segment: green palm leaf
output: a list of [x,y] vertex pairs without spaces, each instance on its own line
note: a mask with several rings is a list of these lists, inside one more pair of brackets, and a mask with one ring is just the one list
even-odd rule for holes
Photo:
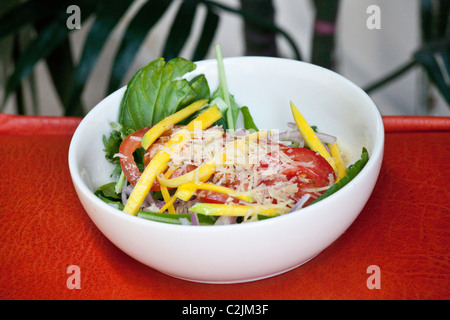
[[171,1],[165,0],[153,0],[145,3],[139,10],[128,25],[123,37],[114,61],[108,86],[108,94],[118,89],[123,78],[134,59],[139,49],[147,35],[153,27],[159,20],[170,5]]
[[[314,0],[316,10],[315,25],[312,43],[312,53],[311,62],[313,63],[329,69],[334,69],[335,67],[333,58],[335,49],[335,34],[336,22],[339,10],[340,2],[339,0]],[[325,25],[329,30],[317,28],[320,24]]]
[[[72,46],[69,38],[67,36],[58,47],[56,47],[45,59],[55,89],[61,101],[65,101],[67,95],[70,90],[75,72],[75,66],[72,55]],[[85,20],[89,18],[94,11],[95,6],[91,5],[83,5],[83,9],[80,24],[83,24]],[[81,97],[78,96],[75,103],[79,109],[83,109]],[[36,28],[39,32],[42,28],[42,23],[36,23]]]
[[168,36],[165,43],[162,56],[167,60],[178,57],[190,34],[194,19],[197,7],[198,1],[183,1],[180,6],[178,10]]
[[219,16],[212,10],[208,8],[203,27],[201,35],[195,49],[193,56],[193,61],[203,60],[206,56],[210,47],[211,47],[218,25],[219,21]]
[[291,36],[287,32],[280,28],[275,24],[265,19],[261,19],[259,16],[247,11],[233,8],[217,2],[206,0],[202,0],[206,5],[211,8],[216,8],[232,13],[240,15],[241,17],[262,28],[280,35],[284,37],[292,49],[296,59],[298,60],[302,60],[302,56],[299,49]]
[[[0,18],[0,39],[9,35],[16,36],[25,26],[29,26],[36,31],[35,37],[25,50],[16,51],[13,71],[6,82],[4,100],[0,106],[2,111],[7,98],[15,92],[20,96],[21,84],[31,73],[39,61],[45,59],[57,93],[61,99],[64,109],[64,116],[84,116],[84,111],[81,101],[81,97],[89,76],[94,68],[106,42],[112,32],[134,1],[130,0],[102,0],[98,1],[84,0],[18,0],[19,3]],[[202,25],[200,37],[194,48],[193,60],[201,60],[206,56],[212,44],[220,19],[220,11],[228,11],[236,14],[266,30],[282,34],[292,46],[298,59],[302,58],[290,36],[272,23],[253,13],[231,8],[214,1],[202,0],[184,0],[177,2],[180,4],[172,23],[164,45],[162,54],[167,60],[179,56],[190,36],[197,11],[199,5],[206,5],[207,12]],[[139,9],[126,28],[111,69],[111,75],[107,88],[109,93],[118,88],[147,35],[171,5],[178,1],[164,0],[148,0]],[[66,10],[73,3],[81,9],[82,22],[93,15],[94,19],[83,45],[81,57],[78,63],[73,60],[71,44],[68,37],[71,30],[66,25],[66,21],[69,16]]]
[[13,74],[8,78],[1,110],[3,109],[10,94],[18,88],[22,80],[30,74],[37,62],[46,57],[52,52],[52,50],[62,43],[67,36],[69,30],[65,27],[65,17],[60,17],[60,18],[51,22],[44,28],[37,38],[32,41],[27,48],[18,59]]
[[53,18],[63,11],[64,13],[67,6],[67,1],[47,0],[31,0],[18,4],[9,10],[0,17],[0,39],[10,34],[15,33],[23,27],[27,25],[31,25],[45,19]]
[[[72,48],[69,39],[65,38],[60,45],[55,48],[45,59],[52,82],[59,97],[62,102],[65,98],[70,89],[72,84],[72,80],[75,72],[75,67],[74,62],[72,56]],[[78,97],[76,104],[78,105],[77,108],[83,109],[81,97]]]
[[102,0],[96,10],[96,18],[87,36],[80,61],[76,69],[72,84],[71,90],[65,102],[65,116],[82,116],[85,112],[80,109],[76,99],[81,95],[88,78],[95,65],[103,47],[112,31],[114,29],[133,1],[132,0],[112,1]]
[[[435,84],[435,85],[446,101],[450,106],[450,83],[445,79],[450,79],[450,70],[448,62],[449,60],[449,55],[450,41],[445,41],[438,44],[436,49],[431,46],[426,46],[414,54],[414,58],[426,71],[431,82]],[[438,63],[440,58],[445,63]]]

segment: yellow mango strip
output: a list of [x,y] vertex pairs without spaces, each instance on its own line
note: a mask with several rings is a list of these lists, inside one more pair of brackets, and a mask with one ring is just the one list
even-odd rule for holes
[[208,99],[202,99],[204,100],[199,100],[186,107],[164,119],[155,125],[143,136],[141,144],[144,149],[147,150],[153,142],[157,140],[164,132],[170,129],[177,123],[183,120],[192,114],[199,110],[208,103]]
[[[187,183],[182,186],[183,188],[188,190],[197,189],[207,190],[225,194],[229,195],[231,197],[251,203],[253,201],[251,196],[249,195],[241,194],[243,195],[238,195],[238,194],[235,190],[215,184],[202,182],[197,183],[193,182],[189,182],[191,183]],[[180,193],[179,196],[183,196]],[[179,197],[177,197],[183,200],[185,200]]]
[[[194,195],[197,190],[197,186],[190,185],[190,183],[186,183],[181,185],[180,185],[174,195],[174,197],[178,198],[184,201],[189,201],[192,196]],[[205,182],[214,174],[215,170],[213,171],[208,171],[207,174],[197,178],[199,182]]]
[[290,103],[293,116],[299,130],[305,141],[311,150],[318,152],[322,157],[326,159],[329,164],[331,165],[335,172],[337,172],[336,164],[335,164],[334,160],[314,131],[293,103],[292,100]]
[[213,105],[207,109],[199,115],[187,125],[187,130],[189,131],[193,131],[196,129],[204,130],[210,126],[222,117],[222,114],[220,110],[217,106],[218,105]]
[[[163,185],[159,179],[161,191],[162,192],[165,203],[165,205],[160,209],[159,213],[163,213],[166,209],[167,210],[172,214],[176,214],[176,211],[173,205],[176,199],[177,198],[173,196],[171,199],[167,187]],[[168,179],[173,173],[175,171],[179,168],[176,167],[166,171],[165,175],[164,173],[164,177]],[[165,191],[162,190],[164,189]]]
[[252,216],[256,214],[259,214],[267,216],[274,216],[278,214],[282,214],[286,213],[290,210],[284,206],[276,205],[248,205],[223,204],[201,203],[197,203],[189,209],[192,212],[200,214],[218,216],[239,216],[243,217],[248,216]]
[[[163,196],[165,203],[166,204],[170,204],[167,206],[170,214],[176,214],[176,213],[175,209],[173,205],[173,201],[170,200],[172,200],[168,191],[167,187],[161,185],[161,192]],[[164,211],[163,209],[162,213]]]
[[[189,201],[197,190],[196,184],[188,184],[191,182],[198,181],[202,183],[206,182],[215,172],[217,166],[211,161],[204,164],[198,168],[182,176],[171,179],[160,178],[160,183],[164,184],[169,187],[179,187],[171,200],[172,201],[161,208],[160,212],[163,212],[178,198],[184,201]],[[239,140],[239,144],[245,143],[246,139],[253,140],[260,138],[264,138],[268,136],[269,132],[270,131],[265,130],[253,133]],[[211,109],[210,112],[218,116],[219,108],[215,109]],[[225,161],[225,153],[222,154],[223,161]],[[243,200],[250,202],[249,199],[244,197]],[[235,141],[229,143],[229,145],[235,142]],[[216,119],[211,124],[217,121]],[[208,110],[203,113],[204,115]]]
[[[194,195],[197,190],[195,186],[185,184],[181,184],[178,188],[174,196],[185,201],[187,201]],[[259,138],[264,138],[268,136],[269,132],[270,131],[264,130],[257,132],[253,133],[236,141],[232,141],[228,143],[225,147],[225,149],[230,146],[237,143],[237,147],[247,141],[246,139],[250,140],[255,140]],[[215,171],[209,170],[205,168],[205,172],[197,176],[197,180],[200,182],[205,182],[213,175]],[[226,152],[224,152],[220,158],[223,164],[226,160]],[[213,162],[209,162],[204,164],[205,167],[209,164],[213,164]],[[190,180],[191,183],[195,180]]]
[[170,199],[164,204],[165,205],[160,208],[162,209],[159,209],[159,213],[163,213],[165,211],[169,209],[169,213],[170,211],[169,207],[173,207],[173,203],[174,203],[176,199],[177,201],[177,197],[174,196]]
[[[167,187],[161,183],[161,182],[158,176],[157,177],[157,178],[160,184],[161,193],[162,193],[164,200],[166,204],[170,203],[168,206],[168,210],[170,214],[176,214],[176,211],[173,205],[173,202],[171,202],[171,198]],[[176,169],[177,168],[172,168],[174,169],[169,170],[165,173],[165,177],[169,178],[171,175]]]
[[181,185],[177,190],[174,195],[174,198],[176,198],[180,199],[184,201],[189,201],[193,195],[194,195],[197,190],[197,188],[188,186],[186,183],[185,185]]
[[[144,200],[151,188],[157,176],[164,172],[170,159],[170,154],[163,149],[167,149],[171,153],[177,153],[182,146],[182,142],[186,141],[187,137],[186,133],[182,133],[183,130],[173,137],[165,144],[164,148],[155,155],[147,166],[133,189],[133,190],[124,207],[123,211],[132,215],[136,215]],[[187,125],[187,129],[192,132],[200,122],[200,129],[204,130],[223,116],[217,106],[212,106],[206,110]],[[208,116],[202,116],[204,112]],[[198,120],[200,117],[201,121]]]
[[144,200],[151,188],[156,178],[156,176],[163,172],[167,168],[167,164],[170,159],[170,155],[168,153],[159,151],[152,159],[145,169],[132,191],[130,196],[127,201],[123,210],[125,212],[134,215],[136,215]]
[[[215,105],[206,110],[195,119],[187,125],[187,130],[193,131],[198,129],[198,123],[201,122],[202,128],[204,130],[215,122],[223,116],[219,108]],[[192,178],[197,180],[201,182],[205,182],[214,174],[216,167],[211,161],[199,167],[197,172],[194,173]],[[172,199],[172,204],[176,198],[182,197],[184,201],[188,201],[195,193],[196,189],[187,188],[183,188],[182,184],[177,190],[175,194]],[[160,212],[163,212],[164,206]],[[208,125],[205,127],[206,123]],[[198,175],[194,174],[198,173]]]
[[342,158],[342,156],[338,147],[337,143],[333,143],[335,144],[329,145],[330,152],[332,157],[334,158],[337,170],[336,174],[337,176],[336,182],[338,181],[346,175],[347,171],[347,169]]
[[[164,177],[164,178],[160,177],[159,180],[160,183],[167,187],[176,188],[186,183],[193,182],[197,179],[200,181],[206,181],[214,173],[216,169],[216,165],[212,162],[208,162],[203,164],[197,168],[181,176],[169,179]],[[206,176],[208,178],[205,180]]]

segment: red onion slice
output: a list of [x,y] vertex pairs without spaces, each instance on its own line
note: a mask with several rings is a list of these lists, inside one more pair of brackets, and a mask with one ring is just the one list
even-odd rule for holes
[[197,214],[193,212],[190,213],[191,219],[191,224],[194,225],[199,225],[199,220]]
[[220,216],[216,221],[214,224],[215,225],[228,225],[236,223],[236,221],[237,217],[233,216]]
[[292,212],[301,209],[305,203],[306,203],[311,196],[310,194],[304,194],[300,199],[289,212]]
[[324,143],[328,144],[332,144],[336,143],[337,139],[336,137],[331,135],[319,132],[316,132],[317,137]]

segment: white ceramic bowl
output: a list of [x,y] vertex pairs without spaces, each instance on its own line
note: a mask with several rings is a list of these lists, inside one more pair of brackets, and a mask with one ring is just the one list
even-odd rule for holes
[[[367,147],[371,158],[365,167],[351,183],[324,200],[304,209],[275,218],[246,224],[218,226],[194,226],[174,225],[150,221],[126,214],[104,203],[92,193],[97,187],[110,181],[111,165],[104,157],[102,136],[110,132],[110,122],[117,121],[120,102],[125,90],[123,88],[108,96],[89,112],[79,125],[72,139],[69,152],[69,167],[75,188],[81,202],[92,220],[105,236],[127,254],[146,265],[171,276],[198,282],[221,283],[245,282],[269,277],[288,271],[312,259],[342,235],[357,217],[370,196],[380,171],[384,147],[384,130],[381,117],[374,103],[360,88],[336,73],[307,63],[284,59],[259,57],[241,57],[224,59],[229,89],[239,104],[248,106],[259,128],[286,130],[288,122],[293,121],[289,102],[293,101],[311,125],[316,125],[323,131],[337,136],[347,152],[351,163],[360,158],[362,147]],[[212,91],[218,87],[218,74],[215,60],[199,61],[195,73],[205,73]]]

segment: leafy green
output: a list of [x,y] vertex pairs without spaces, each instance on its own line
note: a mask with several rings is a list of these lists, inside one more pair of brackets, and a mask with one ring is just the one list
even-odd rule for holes
[[247,106],[243,106],[241,109],[244,121],[244,127],[245,129],[259,131],[258,127],[256,125],[254,122],[249,110]]
[[138,217],[141,218],[153,221],[161,222],[171,224],[176,224],[180,225],[181,223],[179,219],[182,218],[186,219],[190,219],[190,214],[177,214],[177,215],[165,213],[147,212],[143,211],[139,211],[137,214]]
[[122,141],[126,136],[126,134],[122,131],[122,127],[118,124],[114,123],[111,123],[113,130],[111,133],[109,139],[105,136],[103,136],[103,143],[105,147],[104,152],[105,150],[105,156],[107,160],[113,163],[118,160],[114,156],[119,150],[120,145]]
[[[116,206],[119,210],[123,210],[124,206],[121,201],[121,195],[115,192],[115,182],[111,182],[99,187],[95,192],[95,195],[103,201],[111,205]],[[179,218],[185,218],[191,221],[191,214],[172,214],[166,213],[150,212],[141,210],[137,213],[137,217],[143,218],[149,220],[172,224],[181,224]],[[213,225],[217,219],[217,217],[208,216],[197,214],[198,220],[200,225]]]
[[[112,174],[121,174],[120,161],[115,155],[119,152],[120,145],[125,137],[137,130],[147,126],[153,125],[198,99],[210,99],[210,88],[204,75],[198,75],[189,81],[181,78],[186,74],[196,69],[196,65],[192,62],[182,58],[173,58],[166,63],[162,57],[151,62],[136,73],[129,83],[121,102],[118,122],[111,123],[112,131],[108,137],[103,136],[104,151],[106,159],[116,166]],[[144,154],[144,150],[138,149],[134,154],[137,165],[143,167],[142,161]]]
[[120,174],[121,172],[120,161],[118,157],[114,157],[118,152],[119,154],[119,150],[121,143],[126,136],[131,133],[123,128],[119,123],[113,122],[111,124],[112,129],[113,129],[109,136],[110,137],[103,136],[103,142],[104,146],[105,158],[111,163],[115,165],[115,169],[113,171],[111,175]]
[[[216,43],[215,49],[217,64],[219,75],[219,86],[212,95],[210,101],[210,105],[217,105],[223,115],[224,116],[212,125],[221,125],[224,130],[230,129],[233,131],[237,129],[237,121],[240,111],[245,112],[244,119],[248,125],[251,125],[254,130],[259,131],[254,123],[247,107],[242,110],[240,106],[236,102],[234,96],[229,92],[227,82],[225,69],[220,45]],[[200,114],[201,110],[179,123],[184,125]]]
[[369,155],[367,149],[363,147],[360,160],[349,166],[347,173],[344,177],[332,186],[318,198],[309,204],[310,205],[322,200],[327,197],[336,192],[346,185],[358,174],[359,174],[369,160]]
[[[166,63],[163,58],[156,59],[137,72],[129,82],[121,102],[118,122],[111,123],[112,131],[108,137],[102,136],[106,160],[116,165],[112,175],[116,174],[120,176],[117,182],[112,182],[99,187],[95,192],[98,197],[108,203],[115,205],[118,209],[123,210],[120,193],[125,177],[121,169],[120,160],[116,155],[119,151],[122,141],[131,133],[144,127],[155,124],[193,102],[200,99],[210,99],[210,105],[217,104],[224,116],[212,125],[221,125],[225,129],[231,128],[235,131],[237,118],[241,109],[235,101],[233,96],[228,93],[222,59],[220,54],[219,69],[221,84],[211,99],[210,90],[205,76],[201,74],[188,81],[182,77],[195,69],[196,65],[192,62],[182,58],[173,58]],[[190,222],[191,214],[181,215],[175,215],[163,213],[153,213],[140,210],[137,215],[142,218],[166,223],[181,224],[179,218],[187,218]],[[136,163],[143,171],[143,162],[144,150],[139,148],[133,154]],[[200,214],[198,217],[200,225],[213,225],[217,217],[205,216]],[[253,129],[257,130],[247,107],[244,108],[246,123],[251,125]],[[178,124],[186,124],[203,111],[200,110]],[[154,196],[162,197],[160,193],[152,191]]]
[[180,77],[196,69],[196,64],[183,58],[175,58],[170,60],[166,63],[162,57],[151,62],[136,73],[129,83],[120,106],[119,122],[126,130],[130,129],[134,131],[147,126],[155,124],[191,103],[200,99],[210,99],[210,94],[209,87],[206,79],[204,75],[200,75],[189,81]]
[[[179,219],[182,218],[188,219],[191,223],[191,214],[179,214],[173,215],[175,214],[161,213],[147,212],[142,210],[138,212],[137,216],[144,219],[161,222],[173,224],[181,224]],[[213,225],[217,219],[217,217],[208,216],[197,214],[198,219],[199,221],[199,225]]]
[[281,214],[277,214],[273,216],[269,216],[260,214],[257,214],[257,220],[260,221],[268,219],[271,219],[275,217],[279,217],[280,215]]
[[116,183],[115,182],[111,182],[101,186],[97,188],[97,189],[94,194],[98,197],[104,200],[108,200],[112,201],[121,200],[121,196],[115,191],[115,187]]
[[218,67],[219,76],[220,84],[217,90],[213,94],[211,98],[213,100],[218,100],[218,98],[222,99],[225,103],[225,107],[221,107],[218,105],[224,115],[227,123],[227,127],[232,130],[236,130],[236,124],[237,120],[240,110],[240,106],[236,102],[233,95],[229,94],[228,88],[223,60],[221,49],[219,43],[215,47],[216,56]]
[[[236,124],[238,116],[240,111],[240,107],[236,102],[233,95],[229,94],[228,93],[229,99],[229,103],[228,101],[227,106],[222,112],[227,123],[228,128],[234,130],[236,130]],[[224,93],[224,91],[222,86],[218,86],[220,87],[213,93],[212,99],[221,98],[223,101],[225,96],[228,94]]]

